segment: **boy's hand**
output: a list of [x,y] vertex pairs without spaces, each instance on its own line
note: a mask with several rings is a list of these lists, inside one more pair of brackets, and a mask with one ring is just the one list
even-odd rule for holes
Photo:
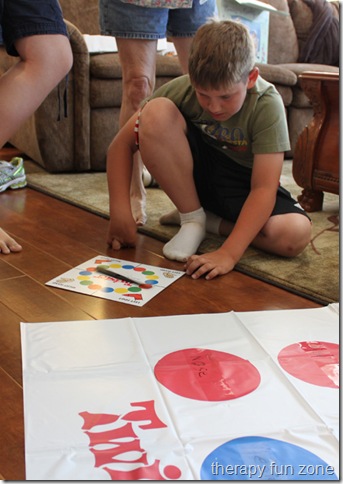
[[135,247],[136,243],[137,231],[137,226],[135,221],[132,216],[130,217],[124,217],[122,218],[117,215],[115,220],[111,219],[108,234],[107,242],[110,247],[115,250],[119,250],[123,247]]
[[221,249],[215,251],[201,255],[194,255],[189,257],[185,265],[186,274],[191,276],[194,279],[199,279],[202,275],[207,274],[205,277],[208,281],[219,275],[225,274],[231,271],[234,267],[236,263],[230,256],[227,252]]

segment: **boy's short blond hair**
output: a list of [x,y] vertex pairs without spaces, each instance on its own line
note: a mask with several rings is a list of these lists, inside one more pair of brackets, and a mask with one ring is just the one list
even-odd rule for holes
[[247,80],[249,73],[253,68],[255,64],[255,49],[254,42],[248,30],[243,24],[230,20],[211,19],[198,29],[193,40],[189,60],[189,74],[192,84],[196,87],[219,89],[225,87],[229,87],[234,84]]

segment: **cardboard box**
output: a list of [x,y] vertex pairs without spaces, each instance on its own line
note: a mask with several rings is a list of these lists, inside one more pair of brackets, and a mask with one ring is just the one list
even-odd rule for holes
[[269,22],[270,12],[281,14],[285,12],[280,12],[272,6],[258,0],[218,0],[218,11],[220,18],[229,19],[240,22],[247,26],[255,41],[256,51],[256,62],[263,63],[268,63]]

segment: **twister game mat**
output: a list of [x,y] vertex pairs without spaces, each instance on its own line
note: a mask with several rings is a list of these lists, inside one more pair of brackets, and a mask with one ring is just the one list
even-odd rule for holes
[[[131,262],[119,259],[110,258],[105,256],[98,256],[89,260],[53,279],[46,283],[46,285],[67,290],[137,306],[142,306],[174,282],[185,274],[184,272]],[[98,265],[116,272],[120,272],[124,277],[138,277],[143,283],[137,284],[104,274],[97,272]]]
[[142,318],[21,324],[24,399],[26,480],[337,480],[339,476],[339,388],[338,368],[339,315],[338,304],[318,309],[228,313]]

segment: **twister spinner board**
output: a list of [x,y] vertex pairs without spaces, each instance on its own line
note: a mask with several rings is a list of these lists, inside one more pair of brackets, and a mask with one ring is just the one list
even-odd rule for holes
[[[46,285],[67,290],[137,306],[142,306],[174,282],[185,274],[184,272],[117,259],[100,255],[83,263],[46,283]],[[98,266],[117,272],[128,278],[139,278],[143,283],[137,284],[104,274],[97,270]]]

